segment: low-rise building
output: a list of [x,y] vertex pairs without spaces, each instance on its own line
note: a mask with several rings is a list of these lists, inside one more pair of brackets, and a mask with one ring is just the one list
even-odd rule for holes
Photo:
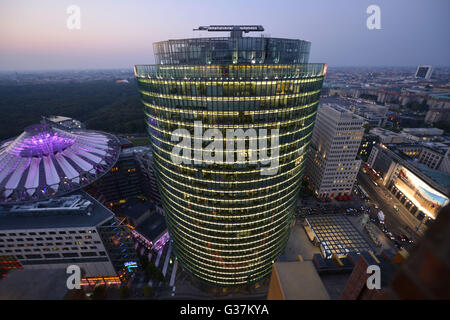
[[47,117],[43,116],[42,119],[41,123],[45,124],[46,122],[55,126],[59,126],[66,129],[72,129],[70,130],[77,129],[84,129],[86,128],[84,124],[80,121],[69,117],[61,116],[56,116],[52,115],[54,116],[49,116]]
[[330,300],[330,297],[319,275],[311,261],[294,261],[292,262],[276,262],[273,266],[267,298],[267,300]]
[[117,280],[128,275],[125,264],[129,262],[136,262],[136,256],[130,231],[116,219],[113,213],[93,198],[84,192],[80,192],[69,196],[59,197],[54,199],[26,204],[6,205],[0,207],[0,256],[8,256],[25,269],[50,269],[65,268],[70,265],[78,265],[82,270],[84,279],[111,277]]
[[403,135],[389,130],[377,127],[372,129],[369,132],[372,134],[376,135],[380,138],[380,142],[384,144],[396,144],[409,142],[409,141],[406,136]]

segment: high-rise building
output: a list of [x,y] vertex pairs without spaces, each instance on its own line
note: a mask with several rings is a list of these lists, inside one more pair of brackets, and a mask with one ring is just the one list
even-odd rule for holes
[[432,66],[428,65],[419,65],[417,68],[415,75],[416,78],[421,79],[429,79],[431,78],[432,70]]
[[319,107],[317,114],[316,122],[312,136],[310,149],[309,149],[306,174],[318,197],[333,198],[337,196],[347,195],[351,193],[358,172],[362,161],[356,159],[357,153],[360,146],[364,130],[363,126],[364,120],[356,116],[351,112],[341,106],[332,104],[324,104]]
[[[260,26],[211,26],[198,28],[209,31],[229,31],[231,36],[161,41],[154,44],[156,65],[136,65],[135,72],[142,100],[153,152],[154,164],[174,254],[185,271],[204,283],[220,286],[242,285],[259,281],[269,275],[273,264],[285,248],[289,234],[295,200],[298,194],[307,149],[311,135],[323,80],[327,64],[308,64],[310,41],[261,37],[243,37],[243,33],[265,30]],[[198,155],[205,157],[206,148],[212,140],[206,136],[198,137],[198,122],[206,129],[213,129],[224,137],[228,129],[245,131],[242,138],[218,138],[223,145],[238,145],[238,151],[226,152],[232,156],[232,161],[196,161]],[[194,143],[184,146],[183,163],[179,164],[171,158],[172,151],[180,137],[189,137],[194,135]],[[255,157],[262,159],[264,152],[270,161],[277,160],[276,174],[262,175],[262,163],[249,161]],[[271,138],[271,147],[253,148],[253,142]],[[249,137],[252,130],[260,130],[258,139]],[[279,129],[278,137],[269,134],[272,129]],[[235,162],[235,155],[246,160]],[[241,142],[250,147],[244,151]],[[184,129],[183,134],[177,133],[176,129]],[[221,156],[216,149],[212,154]],[[279,138],[278,147],[273,144]]]

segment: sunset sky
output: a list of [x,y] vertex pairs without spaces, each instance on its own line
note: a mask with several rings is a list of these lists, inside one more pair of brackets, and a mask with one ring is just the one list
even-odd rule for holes
[[[135,64],[154,63],[152,42],[170,39],[214,35],[225,36],[226,33],[195,32],[191,30],[201,25],[222,24],[259,24],[264,26],[266,35],[308,40],[312,42],[310,62],[325,62],[332,66],[415,66],[419,64],[430,64],[436,66],[449,66],[450,48],[449,34],[450,28],[450,0],[313,0],[309,1],[297,0],[164,0],[157,1],[145,0],[0,0],[0,70],[84,69],[97,68],[130,68]],[[366,26],[367,15],[366,10],[371,3],[381,7],[381,30],[368,30]],[[71,4],[81,8],[81,30],[69,30],[66,25],[69,15],[66,11]]]

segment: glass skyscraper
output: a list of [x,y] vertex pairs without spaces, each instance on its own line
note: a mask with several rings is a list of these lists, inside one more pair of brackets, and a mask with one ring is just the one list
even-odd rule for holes
[[[327,68],[326,64],[308,64],[310,41],[261,37],[244,37],[243,32],[264,30],[259,26],[212,26],[199,29],[211,31],[230,31],[230,37],[214,37],[163,41],[154,44],[156,65],[135,65],[135,72],[143,104],[153,152],[154,164],[175,256],[184,269],[197,279],[216,286],[231,286],[257,282],[270,274],[272,265],[286,247],[305,161],[305,156],[311,136],[323,80]],[[256,129],[279,129],[279,156],[269,147],[268,158],[277,156],[278,164],[276,175],[261,175],[262,163],[217,163],[204,161],[200,164],[189,161],[179,164],[172,160],[171,153],[178,140],[173,140],[173,131],[182,127],[194,136],[194,124],[200,121],[204,130],[216,128],[223,133],[224,147],[227,143],[238,144],[237,140],[226,137],[226,129]],[[248,161],[253,153],[250,149],[242,154]],[[203,137],[202,147],[209,145],[212,141]],[[189,149],[190,154],[197,152],[193,143]],[[250,145],[250,137],[244,137],[245,143]]]

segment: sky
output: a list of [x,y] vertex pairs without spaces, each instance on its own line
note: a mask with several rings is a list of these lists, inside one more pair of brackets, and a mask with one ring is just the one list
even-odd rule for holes
[[[421,63],[436,66],[450,66],[450,21],[449,17],[450,0],[220,0],[50,0],[0,0],[0,70],[18,71],[23,70],[91,69],[130,68],[136,64],[154,64],[152,42],[190,37],[225,36],[226,33],[210,33],[191,30],[201,25],[236,24],[255,24],[264,26],[266,35],[312,41],[310,62],[325,62],[331,66],[416,66]],[[381,29],[368,30],[366,22],[370,15],[366,12],[368,5],[378,5],[380,9]],[[73,4],[80,8],[80,29],[70,30],[66,25],[70,15],[66,9]]]

